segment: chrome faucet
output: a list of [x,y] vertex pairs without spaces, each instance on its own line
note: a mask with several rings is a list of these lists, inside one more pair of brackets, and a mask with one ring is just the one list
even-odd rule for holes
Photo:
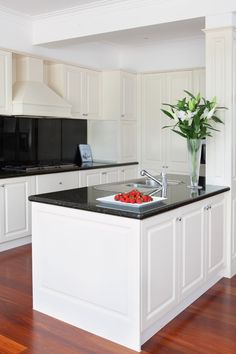
[[[141,176],[145,176],[152,180],[161,187],[157,190],[156,189],[155,193],[161,190],[162,192],[162,197],[166,197],[167,191],[167,179],[166,174],[163,170],[160,175],[161,177],[161,181],[160,181],[145,170],[141,170],[140,173]],[[154,192],[153,193],[150,194],[153,194]]]

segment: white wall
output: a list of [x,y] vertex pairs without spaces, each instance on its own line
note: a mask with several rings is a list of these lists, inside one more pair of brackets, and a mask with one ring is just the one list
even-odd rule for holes
[[63,46],[59,46],[54,48],[37,46],[32,46],[32,23],[30,18],[24,17],[20,17],[14,14],[9,14],[0,10],[0,48],[18,52],[26,53],[51,59],[61,60],[73,64],[79,64],[83,66],[100,69],[118,67],[119,65],[119,54],[116,48],[106,44],[100,43],[100,44],[91,42],[89,43],[82,43],[78,45],[68,44]]
[[199,67],[205,67],[205,43],[204,36],[200,38],[196,38],[185,40],[173,41],[168,41],[149,46],[141,47],[132,50],[126,49],[121,56],[120,63],[121,68],[129,70],[133,70],[138,72],[161,71],[165,71],[179,69],[183,69]]

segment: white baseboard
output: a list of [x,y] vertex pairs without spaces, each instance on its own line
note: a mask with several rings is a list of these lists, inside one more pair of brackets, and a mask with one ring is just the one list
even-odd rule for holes
[[31,243],[32,239],[31,235],[29,236],[23,237],[18,239],[5,242],[1,244],[0,245],[0,252],[1,252],[14,248],[25,245]]

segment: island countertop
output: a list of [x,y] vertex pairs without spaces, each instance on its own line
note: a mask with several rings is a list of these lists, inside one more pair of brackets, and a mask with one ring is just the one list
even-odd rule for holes
[[[125,204],[121,206],[104,204],[100,203],[97,199],[103,197],[116,194],[120,192],[126,192],[134,188],[128,185],[130,181],[100,185],[89,187],[68,190],[38,195],[30,196],[29,201],[48,204],[64,207],[77,209],[129,218],[138,219],[140,220],[175,209],[182,206],[231,190],[229,189],[231,188],[223,186],[207,185],[196,191],[192,191],[188,186],[189,177],[181,175],[171,175],[170,178],[180,180],[182,183],[175,185],[169,185],[167,189],[167,198],[154,205],[144,205],[139,208],[135,208],[129,205]],[[137,182],[144,180],[142,179],[138,179],[134,181]],[[156,196],[161,196],[158,192]]]

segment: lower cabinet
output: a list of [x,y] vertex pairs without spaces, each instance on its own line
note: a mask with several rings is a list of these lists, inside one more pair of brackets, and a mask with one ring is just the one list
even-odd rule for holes
[[31,235],[31,209],[30,204],[28,200],[28,196],[35,193],[33,180],[31,177],[20,177],[0,181],[0,241],[1,243],[13,240],[27,236]]
[[142,234],[141,261],[143,265],[142,281],[142,330],[144,330],[154,323],[161,320],[185,300],[192,302],[197,291],[213,281],[219,276],[224,267],[225,233],[225,197],[223,193],[219,195],[212,197],[160,215],[147,219],[143,224]]
[[99,184],[112,183],[123,181],[130,179],[134,179],[137,178],[137,169],[138,169],[137,165],[130,165],[132,166],[117,167],[113,168],[99,169],[80,171],[79,176],[79,186],[82,187],[97,185]]
[[69,189],[78,188],[79,184],[79,176],[78,171],[74,172],[68,172],[58,173],[39,175],[36,176],[36,194],[46,193],[59,191]]

